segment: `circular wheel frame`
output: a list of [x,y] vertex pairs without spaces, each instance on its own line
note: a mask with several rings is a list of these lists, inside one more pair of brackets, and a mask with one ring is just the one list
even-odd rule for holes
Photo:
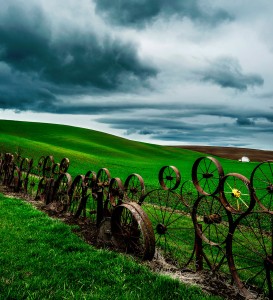
[[139,203],[142,197],[144,196],[145,192],[145,187],[143,178],[138,174],[134,173],[132,174],[130,174],[125,181],[124,186],[124,199],[128,200],[126,201],[131,201]]
[[58,209],[62,211],[66,210],[69,204],[69,200],[68,191],[70,190],[72,183],[72,178],[70,174],[68,173],[64,173],[59,176],[54,185],[54,189],[53,196],[54,201],[58,203],[59,205]]
[[218,193],[221,178],[225,175],[222,167],[218,160],[212,157],[199,157],[194,163],[192,169],[192,180],[198,192],[203,195],[209,196]]
[[236,173],[229,173],[222,178],[220,190],[220,199],[224,207],[232,213],[237,214],[242,214],[247,213],[252,210],[255,204],[255,201],[252,195],[250,181],[244,176],[240,174]]
[[180,196],[171,190],[157,189],[146,194],[142,199],[141,206],[148,216],[151,221],[154,231],[155,236],[157,253],[163,255],[165,260],[174,264],[181,268],[185,268],[189,266],[190,263],[193,263],[195,236],[195,230],[191,218],[189,209],[182,201]]
[[161,186],[164,190],[173,190],[177,189],[180,184],[181,180],[181,175],[178,169],[174,166],[165,166],[160,169],[158,177],[159,178],[159,182]]
[[256,201],[262,209],[262,210],[271,213],[269,214],[273,214],[273,160],[269,160],[261,163],[256,166],[252,172],[250,179],[250,183],[254,190],[254,197]]
[[69,206],[68,210],[75,216],[73,217],[79,217],[83,209],[84,209],[82,205],[82,200],[83,200],[85,196],[86,186],[84,182],[84,175],[77,175],[73,181],[69,190]]
[[137,203],[129,202],[117,206],[114,210],[111,219],[111,231],[114,238],[114,242],[118,248],[143,260],[152,260],[154,256],[155,250],[155,239],[153,231],[152,225],[146,214]]
[[54,160],[53,156],[48,156],[44,159],[43,168],[43,177],[50,178],[51,178],[52,174],[52,172],[54,164]]

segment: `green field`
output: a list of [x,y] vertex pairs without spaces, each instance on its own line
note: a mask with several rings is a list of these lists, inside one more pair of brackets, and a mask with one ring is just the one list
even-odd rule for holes
[[[69,172],[73,178],[90,170],[97,172],[101,168],[108,168],[112,177],[119,177],[123,182],[131,173],[138,173],[143,177],[148,195],[142,205],[153,223],[154,229],[161,224],[168,225],[168,233],[170,238],[166,240],[166,235],[157,235],[158,246],[164,249],[166,255],[171,261],[175,260],[180,267],[189,267],[188,261],[192,254],[194,243],[194,229],[190,214],[197,195],[195,190],[186,200],[188,205],[184,206],[178,198],[165,191],[159,193],[151,191],[159,187],[158,174],[162,166],[175,166],[179,169],[182,179],[177,191],[179,191],[183,183],[191,179],[192,167],[195,160],[207,154],[173,147],[155,145],[131,141],[97,131],[61,125],[8,121],[0,121],[1,139],[0,152],[19,152],[22,157],[34,158],[34,166],[41,156],[53,155],[56,162],[60,162],[62,158],[69,157],[70,163]],[[204,244],[204,252],[210,262],[206,262],[204,268],[209,269],[217,266],[220,261],[222,265],[224,241],[228,232],[228,217],[223,207],[217,199],[213,200],[204,198],[200,199],[200,203],[194,210],[199,223],[205,222],[204,216],[217,213],[222,216],[221,223],[203,223],[204,240],[208,239],[217,245]],[[249,178],[252,171],[258,163],[254,162],[245,163],[216,157],[222,165],[225,174],[230,173],[239,173]],[[230,200],[237,200],[233,207],[239,207],[238,200],[246,200],[239,205],[245,204],[249,199],[248,191],[243,191],[244,183],[239,180],[240,187],[235,185],[239,198],[233,197],[234,179],[232,177],[226,181],[227,192],[230,196]],[[225,259],[221,269],[223,273],[228,273],[227,263]],[[260,223],[252,228],[263,228],[269,225],[268,221],[265,225]],[[264,188],[264,182],[258,179],[257,184]],[[272,196],[266,198],[261,194],[265,199],[269,199],[271,207]],[[272,177],[272,172],[270,168],[267,173]],[[232,218],[237,219],[236,213]],[[239,241],[243,235],[239,234]],[[255,239],[256,233],[251,239]],[[243,269],[248,268],[244,264]],[[126,295],[125,299],[131,299]],[[190,187],[186,187],[189,192]],[[89,201],[93,201],[90,196]],[[163,205],[167,209],[162,209]]]
[[[103,167],[108,168],[112,177],[119,177],[124,182],[128,175],[132,173],[139,173],[143,178],[146,186],[158,187],[158,175],[159,171],[162,166],[171,165],[175,166],[179,169],[182,178],[182,182],[191,179],[191,171],[193,163],[197,158],[206,154],[183,149],[137,142],[121,138],[115,136],[92,130],[60,125],[0,120],[0,152],[13,152],[19,151],[23,157],[33,158],[36,164],[40,156],[54,155],[55,162],[59,162],[64,157],[68,157],[70,161],[70,167],[68,172],[74,177],[79,174],[85,174],[88,170],[92,170],[96,172]],[[234,172],[240,173],[249,178],[252,171],[256,164],[255,162],[245,163],[241,163],[236,161],[218,158],[222,165],[225,173]]]

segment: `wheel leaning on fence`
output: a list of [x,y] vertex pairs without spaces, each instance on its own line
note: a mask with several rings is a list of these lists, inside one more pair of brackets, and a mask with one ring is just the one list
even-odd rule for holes
[[126,179],[124,185],[124,200],[132,201],[138,203],[139,203],[141,198],[144,196],[145,192],[145,186],[143,178],[138,174],[136,173],[132,173],[134,174],[130,174]]
[[134,202],[127,202],[117,206],[113,211],[111,218],[111,231],[113,235],[114,240],[114,244],[122,251],[135,256],[143,260],[150,260],[154,257],[155,247],[155,239],[151,222],[146,214],[138,204]]
[[218,160],[212,157],[199,157],[194,163],[192,169],[192,180],[198,192],[203,195],[209,196],[218,193],[221,179],[225,175],[222,167]]
[[257,203],[258,203],[262,210],[270,213],[273,214],[273,160],[269,160],[261,163],[257,165],[254,169],[251,174],[250,181],[250,183],[254,190],[254,195],[253,195]]

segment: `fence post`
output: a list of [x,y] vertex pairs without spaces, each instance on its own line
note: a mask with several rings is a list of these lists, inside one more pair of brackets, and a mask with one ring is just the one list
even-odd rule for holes
[[[195,230],[195,259],[196,271],[202,271],[203,269],[203,253],[202,244],[202,240]],[[202,233],[202,226],[201,224],[197,224],[197,225]]]

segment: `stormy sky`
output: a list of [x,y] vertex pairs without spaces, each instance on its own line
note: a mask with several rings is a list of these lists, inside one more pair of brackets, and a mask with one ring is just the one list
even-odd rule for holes
[[233,146],[273,150],[273,34],[273,2],[266,0],[255,1],[203,0],[68,0],[10,0],[0,2],[0,119],[9,119],[67,124],[99,130],[135,140],[159,144]]

